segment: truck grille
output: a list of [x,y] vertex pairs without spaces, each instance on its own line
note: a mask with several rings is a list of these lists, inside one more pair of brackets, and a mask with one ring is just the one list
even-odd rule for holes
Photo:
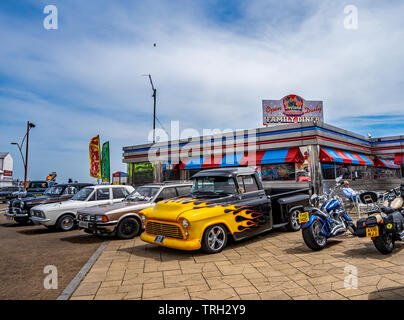
[[148,221],[146,228],[146,232],[150,234],[161,235],[169,237],[183,239],[183,236],[181,230],[177,225],[161,223],[157,222],[150,221],[149,223]]

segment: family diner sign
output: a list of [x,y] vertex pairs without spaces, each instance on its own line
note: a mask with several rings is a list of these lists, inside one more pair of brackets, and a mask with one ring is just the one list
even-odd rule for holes
[[263,122],[264,126],[287,123],[294,123],[311,122],[315,121],[319,122],[323,122],[323,101],[311,101],[305,100],[300,96],[291,94],[286,96],[280,100],[262,100],[263,112]]

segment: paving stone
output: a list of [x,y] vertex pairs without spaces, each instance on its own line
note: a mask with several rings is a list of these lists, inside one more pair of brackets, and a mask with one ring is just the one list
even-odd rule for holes
[[[276,231],[265,235],[229,245],[219,254],[209,255],[199,252],[190,252],[173,250],[143,243],[139,238],[128,240],[111,241],[74,293],[71,299],[183,299],[211,299],[215,300],[262,299],[334,300],[345,299],[365,300],[404,299],[404,259],[398,247],[391,256],[382,256],[374,248],[371,242],[348,235],[332,240],[325,250],[315,252],[306,247],[301,238],[301,234]],[[344,271],[347,266],[355,266],[358,272],[358,289],[346,289],[344,281],[350,275]]]

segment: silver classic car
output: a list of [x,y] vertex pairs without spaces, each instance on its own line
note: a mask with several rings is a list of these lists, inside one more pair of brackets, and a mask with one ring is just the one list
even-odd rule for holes
[[119,238],[124,239],[130,239],[140,234],[143,228],[143,223],[138,213],[142,210],[155,205],[159,201],[189,194],[192,184],[188,183],[152,183],[136,188],[123,202],[112,204],[108,204],[95,207],[80,209],[77,214],[78,226],[88,233],[97,234],[110,234],[115,235]]

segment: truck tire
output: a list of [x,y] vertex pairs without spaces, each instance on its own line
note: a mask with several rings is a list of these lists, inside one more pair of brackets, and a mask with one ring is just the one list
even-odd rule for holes
[[286,229],[291,232],[296,232],[300,230],[300,226],[298,218],[299,213],[303,212],[300,210],[302,209],[294,209],[290,212],[289,216],[288,223],[286,226]]
[[140,230],[140,225],[136,218],[129,217],[128,218],[124,218],[118,225],[116,230],[116,234],[118,238],[123,239],[131,239],[138,235]]
[[217,224],[209,227],[205,230],[203,236],[201,246],[203,252],[211,254],[221,252],[225,247],[227,243],[228,238],[227,231],[226,227],[222,224]]
[[319,234],[319,230],[321,230],[321,222],[317,220],[316,220],[307,228],[302,229],[302,233],[305,244],[311,249],[315,251],[317,251],[321,250],[325,247],[327,243],[327,239],[326,237]]
[[380,253],[384,254],[388,254],[392,252],[395,246],[395,243],[393,237],[391,233],[385,233],[381,236],[377,237],[373,240],[373,242],[376,248]]
[[70,214],[63,214],[57,221],[56,226],[58,230],[63,231],[70,231],[74,228],[75,224],[74,220],[74,216]]

